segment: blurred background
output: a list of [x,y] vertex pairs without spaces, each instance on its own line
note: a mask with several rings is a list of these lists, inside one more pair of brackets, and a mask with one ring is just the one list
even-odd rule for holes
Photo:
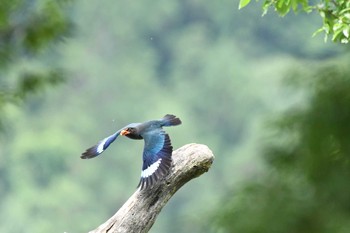
[[197,1],[193,0],[133,2],[129,1],[95,0],[88,1],[14,0],[0,3],[0,232],[86,232],[95,228],[113,215],[135,190],[139,180],[143,142],[120,138],[100,157],[90,160],[81,160],[80,155],[86,149],[130,122],[140,122],[160,118],[168,113],[177,115],[184,122],[181,126],[167,129],[175,149],[192,142],[205,144],[212,150],[216,158],[209,172],[185,185],[164,208],[150,232],[155,233],[195,232],[284,233],[350,233],[350,73],[348,45],[324,42],[322,34],[312,38],[312,33],[322,26],[322,19],[316,14],[290,14],[282,18],[271,12],[262,17],[261,3],[252,2],[248,7],[238,11],[238,1]]

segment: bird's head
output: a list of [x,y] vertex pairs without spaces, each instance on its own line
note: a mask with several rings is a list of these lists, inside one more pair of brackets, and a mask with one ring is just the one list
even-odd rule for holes
[[143,139],[143,138],[139,133],[137,128],[135,127],[126,127],[125,129],[121,130],[120,135],[125,136],[132,139]]

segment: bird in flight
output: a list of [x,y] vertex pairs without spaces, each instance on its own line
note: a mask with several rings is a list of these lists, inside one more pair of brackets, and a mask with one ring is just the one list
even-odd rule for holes
[[152,187],[154,183],[162,177],[168,174],[171,166],[172,158],[171,159],[173,148],[169,136],[163,129],[162,127],[181,125],[182,121],[174,115],[168,114],[161,119],[148,121],[143,123],[132,123],[124,127],[113,134],[105,138],[92,147],[86,150],[81,156],[82,159],[88,159],[96,157],[106,150],[113,141],[120,135],[137,140],[144,139],[143,162],[140,181],[137,187],[140,187],[141,190],[148,187]]

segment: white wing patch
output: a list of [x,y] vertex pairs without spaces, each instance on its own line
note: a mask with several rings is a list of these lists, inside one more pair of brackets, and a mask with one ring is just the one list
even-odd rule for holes
[[159,167],[161,163],[162,159],[161,158],[159,159],[144,170],[141,172],[141,176],[142,178],[146,178],[152,175]]
[[108,136],[107,138],[103,139],[99,144],[97,148],[97,151],[99,154],[103,152],[105,150],[103,149],[106,142],[109,138]]

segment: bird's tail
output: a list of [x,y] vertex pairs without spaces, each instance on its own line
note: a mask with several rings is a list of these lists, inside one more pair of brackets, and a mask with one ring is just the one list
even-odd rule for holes
[[175,115],[168,114],[166,115],[161,119],[163,124],[162,126],[173,126],[180,125],[182,123],[180,119],[175,116]]

